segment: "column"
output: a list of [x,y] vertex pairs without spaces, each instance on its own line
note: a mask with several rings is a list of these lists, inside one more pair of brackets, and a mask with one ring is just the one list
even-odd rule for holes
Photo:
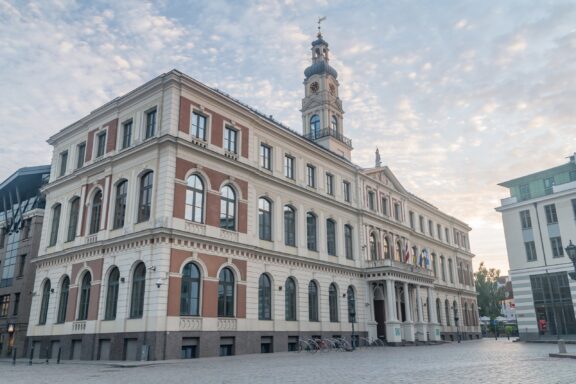
[[441,332],[440,326],[438,323],[438,318],[436,312],[436,305],[435,292],[432,287],[428,287],[428,293],[430,309],[430,316],[431,318],[429,322],[429,337],[431,341],[439,341],[441,338],[440,332]]
[[[366,315],[366,321],[369,340],[373,340],[378,337],[377,330],[377,323],[375,320],[375,315],[374,310],[375,312],[374,301],[374,291],[372,287],[370,282],[366,282],[365,286],[366,292],[366,296],[369,301],[369,306],[365,307],[368,312]],[[357,312],[359,308],[357,301]],[[358,319],[358,313],[357,316]]]
[[428,339],[427,335],[428,329],[427,325],[423,319],[423,309],[421,291],[419,285],[416,285],[416,291],[417,313],[417,321],[415,325],[416,337],[416,341],[426,342]]
[[402,329],[401,324],[398,320],[396,309],[396,300],[395,281],[388,279],[386,282],[386,306],[387,310],[386,329],[386,339],[388,343],[394,344],[398,344],[402,342]]
[[415,329],[412,320],[411,305],[410,301],[409,286],[407,282],[404,282],[403,287],[404,294],[405,312],[406,320],[403,324],[403,336],[405,341],[411,342],[415,342]]

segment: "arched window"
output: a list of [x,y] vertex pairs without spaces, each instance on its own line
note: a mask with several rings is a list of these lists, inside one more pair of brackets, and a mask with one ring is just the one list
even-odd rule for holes
[[68,226],[67,241],[72,241],[76,238],[76,234],[79,216],[80,201],[80,197],[75,197],[70,204],[70,210]]
[[349,285],[347,292],[348,314],[348,321],[351,323],[355,323],[356,321],[355,293],[353,287]]
[[331,127],[334,132],[337,132],[338,130],[338,120],[336,116],[334,115],[332,115],[331,122]]
[[61,209],[61,205],[60,204],[56,204],[52,209],[52,219],[49,246],[53,246],[56,244],[58,235],[60,218]]
[[432,253],[432,264],[434,277],[437,277],[437,257],[435,253]]
[[338,322],[338,294],[336,286],[334,283],[331,283],[329,289],[329,308],[330,322]]
[[91,279],[91,275],[90,272],[85,272],[85,273],[82,279],[81,286],[79,307],[78,314],[78,320],[85,320],[88,318],[88,314],[90,301]]
[[345,252],[345,254],[346,258],[352,260],[353,258],[353,251],[352,228],[350,225],[346,224],[344,227]]
[[307,247],[308,249],[313,251],[317,251],[317,234],[316,217],[312,212],[308,212],[307,215]]
[[204,197],[204,185],[201,178],[197,175],[191,175],[187,180],[186,200],[185,209],[185,219],[188,220],[199,223],[203,223]]
[[450,281],[450,283],[454,284],[453,268],[453,264],[452,259],[448,259],[448,269]]
[[371,233],[369,239],[370,255],[370,259],[373,260],[377,260],[378,256],[377,255],[377,245],[376,238],[374,233]]
[[445,282],[446,280],[445,262],[445,258],[444,256],[440,256],[440,264],[442,280]]
[[464,327],[465,326],[471,325],[469,323],[469,321],[468,304],[466,303],[464,303],[463,312],[464,320],[463,318],[464,323]]
[[437,319],[439,324],[442,324],[442,321],[441,302],[439,298],[437,298],[436,301],[436,307]]
[[271,288],[271,282],[269,276],[265,274],[261,274],[259,281],[259,296],[258,306],[259,320],[271,320],[271,309],[272,305]]
[[201,277],[199,268],[193,263],[189,263],[184,266],[182,274],[181,285],[180,308],[180,316],[199,316],[200,312],[199,309],[200,307]]
[[336,256],[336,225],[335,221],[331,219],[327,219],[326,223],[327,239],[327,250],[328,254],[332,256]]
[[97,233],[100,229],[100,225],[102,209],[102,193],[99,189],[93,197],[92,201],[91,210],[90,222],[89,233],[93,234]]
[[284,208],[284,229],[285,245],[292,246],[296,246],[296,226],[295,209],[287,204]]
[[392,258],[390,256],[391,251],[389,242],[388,238],[386,238],[384,239],[383,248],[384,258],[388,259]]
[[271,202],[265,198],[259,198],[259,233],[259,238],[263,240],[272,241],[272,233],[271,229],[272,221]]
[[221,270],[219,275],[218,298],[218,317],[234,317],[234,276],[232,272],[229,268],[225,268]]
[[125,222],[125,217],[127,202],[127,189],[128,183],[125,179],[116,186],[116,194],[114,212],[114,219],[113,228],[115,229],[123,227]]
[[46,280],[43,287],[42,292],[41,304],[39,320],[39,325],[43,325],[46,324],[49,304],[51,285],[50,280]]
[[450,307],[449,302],[446,298],[445,303],[445,311],[446,321],[446,325],[449,326],[451,325],[450,317]]
[[312,138],[316,138],[319,137],[320,131],[320,119],[318,115],[313,115],[310,120],[310,132],[312,136]]
[[398,261],[402,261],[402,249],[400,241],[399,240],[396,244],[395,255],[394,254],[394,259]]
[[225,185],[220,191],[221,195],[220,224],[220,228],[221,228],[233,231],[235,230],[236,206],[236,195],[233,189],[229,185]]
[[296,308],[296,299],[297,295],[296,290],[296,285],[293,278],[289,277],[286,281],[285,286],[285,320],[290,321],[294,321],[297,319]]
[[473,304],[471,304],[471,309],[470,313],[471,317],[470,318],[472,327],[477,325],[477,314],[475,310],[475,305]]
[[315,322],[319,321],[318,310],[318,287],[315,281],[310,281],[308,288],[308,301],[309,317],[309,321],[313,321]]
[[130,312],[130,318],[142,318],[143,316],[145,290],[146,272],[146,268],[144,263],[139,263],[135,269],[134,268],[132,283],[131,299]]
[[108,280],[105,311],[105,320],[112,320],[116,319],[118,297],[120,273],[118,268],[114,267],[112,271],[110,272]]
[[150,171],[142,175],[140,182],[139,204],[138,211],[138,222],[141,222],[149,220],[151,212],[152,193],[153,181],[153,173],[154,172]]
[[68,300],[70,281],[69,277],[65,276],[63,280],[61,285],[60,292],[58,312],[57,319],[57,323],[64,323],[66,319],[66,314],[67,310]]

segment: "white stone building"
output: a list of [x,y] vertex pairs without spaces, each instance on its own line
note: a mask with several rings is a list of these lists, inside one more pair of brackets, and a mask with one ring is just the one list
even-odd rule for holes
[[576,283],[568,277],[568,273],[574,270],[572,263],[566,254],[565,249],[570,240],[576,240],[576,170],[575,157],[571,155],[569,163],[517,178],[500,184],[510,190],[510,197],[501,200],[501,206],[495,209],[502,213],[517,319],[521,338],[531,338],[549,335],[576,335],[576,321],[574,317],[574,306],[576,295]]
[[[297,348],[298,338],[343,336],[350,338],[353,320],[358,335],[373,339],[379,336],[391,344],[455,338],[458,331],[467,338],[478,337],[479,329],[467,225],[406,191],[387,167],[362,169],[350,162],[351,141],[344,136],[344,122],[336,71],[329,64],[329,46],[320,36],[312,44],[312,65],[305,70],[305,94],[302,105],[303,135],[291,130],[242,103],[175,70],[166,73],[103,106],[49,138],[54,150],[52,178],[46,188],[47,214],[41,243],[29,331],[31,344],[52,355],[60,348],[64,358],[101,359],[161,359],[281,351]],[[55,292],[40,294],[49,280]],[[62,168],[63,158],[75,160]]]

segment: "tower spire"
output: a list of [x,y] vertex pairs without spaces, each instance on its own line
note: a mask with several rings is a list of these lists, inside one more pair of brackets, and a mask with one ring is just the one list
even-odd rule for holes
[[326,20],[326,16],[322,16],[324,17],[320,17],[317,22],[318,24],[318,31],[317,36],[318,38],[322,38],[321,27],[321,22],[325,20]]

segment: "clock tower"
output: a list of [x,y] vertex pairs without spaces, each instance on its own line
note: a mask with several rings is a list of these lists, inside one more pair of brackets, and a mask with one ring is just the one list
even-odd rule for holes
[[319,26],[317,39],[311,43],[312,63],[304,72],[305,78],[304,83],[305,95],[302,101],[302,112],[304,136],[338,155],[350,160],[352,147],[351,140],[343,136],[343,114],[342,103],[338,95],[339,83],[337,79],[338,74],[336,70],[329,65],[329,50],[328,43],[324,40]]

